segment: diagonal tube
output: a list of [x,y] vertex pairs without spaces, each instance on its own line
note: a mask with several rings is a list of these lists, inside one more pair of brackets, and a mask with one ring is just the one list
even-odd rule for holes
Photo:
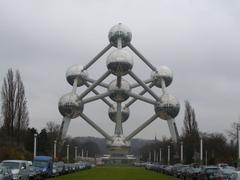
[[[130,100],[125,106],[125,107],[129,107],[131,105],[138,100],[136,99],[138,98],[134,98]],[[144,95],[147,91],[144,89],[139,93],[140,96]],[[154,84],[152,82],[149,86],[150,88],[153,87]]]
[[66,136],[69,126],[71,119],[67,117],[63,117],[62,123],[60,128],[59,137],[58,136],[59,140],[57,141],[59,141],[63,140]]
[[140,53],[132,44],[128,44],[128,46],[141,60],[154,71],[157,71],[155,67]]
[[161,100],[159,98],[147,85],[140,79],[131,71],[129,71],[129,75],[135,80],[148,92],[150,93],[148,94],[151,94],[157,101]]
[[127,92],[128,95],[136,99],[134,99],[134,100],[138,99],[144,102],[149,103],[155,105],[156,103],[157,102],[145,97],[131,92]]
[[[135,88],[140,86],[140,84],[139,83],[135,83],[131,85],[131,88]],[[153,78],[142,81],[146,84],[150,83],[154,80],[151,79]]]
[[104,49],[95,56],[92,60],[88,62],[88,64],[84,66],[82,71],[86,70],[93,64],[105,53],[113,46],[110,44],[108,44]]
[[[113,107],[113,106],[106,98],[102,98],[102,101],[106,103],[109,107]],[[91,91],[97,95],[101,94],[96,90],[94,89]],[[90,86],[86,81],[85,84],[87,87],[91,87]]]
[[172,138],[174,142],[177,142],[178,136],[177,138],[178,133],[176,127],[175,120],[173,119],[169,119],[171,120],[167,120],[168,125],[170,132]]
[[108,92],[104,92],[106,93],[99,94],[95,96],[87,98],[82,100],[82,104],[83,103],[85,104],[99,99],[103,99],[103,98],[108,96],[112,93]]
[[90,125],[101,134],[108,140],[112,141],[112,137],[108,134],[95,123],[91,120],[83,113],[79,115]]
[[79,99],[82,99],[83,98],[90,92],[98,85],[99,85],[99,83],[103,81],[111,72],[109,70],[107,71],[97,80],[87,89],[79,96]]
[[125,141],[129,141],[131,139],[137,134],[150,124],[158,117],[155,113],[152,117],[151,117],[145,122],[141,125],[135,130],[125,138]]
[[[101,82],[100,81],[99,86],[106,88],[108,88],[109,85],[103,82]],[[95,83],[96,80],[92,79],[88,77],[84,79],[87,81],[93,83]]]

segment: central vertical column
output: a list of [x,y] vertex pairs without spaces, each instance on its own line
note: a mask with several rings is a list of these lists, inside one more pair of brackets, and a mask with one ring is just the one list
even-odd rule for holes
[[121,136],[123,134],[122,121],[122,115],[121,110],[122,112],[122,107],[120,102],[117,102],[117,108],[116,121],[115,130],[114,134],[118,136]]

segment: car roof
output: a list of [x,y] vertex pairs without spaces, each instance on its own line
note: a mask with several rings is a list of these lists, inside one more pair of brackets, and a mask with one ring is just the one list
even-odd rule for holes
[[27,161],[23,160],[5,160],[1,162],[10,162],[23,163],[29,163]]

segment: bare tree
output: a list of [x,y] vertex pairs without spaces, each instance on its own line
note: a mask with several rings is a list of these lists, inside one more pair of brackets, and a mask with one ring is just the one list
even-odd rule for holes
[[190,134],[188,135],[195,133],[199,134],[198,133],[198,125],[197,123],[194,109],[192,108],[189,102],[190,101],[185,101],[185,108],[184,125],[184,131],[182,131],[186,134]]
[[6,133],[6,135],[12,139],[19,141],[22,136],[22,133],[27,129],[29,121],[28,113],[27,108],[27,100],[26,100],[24,87],[19,71],[16,71],[16,74],[14,79],[14,74],[12,69],[9,69],[6,76],[3,81],[2,92],[1,91],[2,103],[2,109],[3,125],[3,129]]

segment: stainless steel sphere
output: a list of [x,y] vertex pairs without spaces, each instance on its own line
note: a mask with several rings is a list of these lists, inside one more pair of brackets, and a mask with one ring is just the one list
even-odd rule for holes
[[109,97],[114,101],[117,102],[122,102],[128,99],[129,97],[130,96],[126,93],[132,90],[131,89],[130,85],[127,81],[122,78],[121,81],[121,85],[120,89],[117,85],[117,80],[113,80],[109,85],[108,89],[111,93]]
[[[114,122],[116,122],[117,108],[117,104],[115,103],[112,108],[111,106],[108,111],[109,118]],[[123,103],[122,105],[121,113],[122,121],[123,122],[125,122],[129,117],[129,108],[127,107],[123,107]]]
[[70,67],[67,70],[66,74],[66,78],[69,84],[73,86],[74,82],[74,81],[77,77],[77,82],[78,80],[77,85],[78,87],[82,86],[84,84],[85,80],[88,75],[86,70],[82,71],[83,70],[83,66],[81,65],[74,65]]
[[126,50],[122,49],[116,49],[108,56],[107,61],[107,67],[112,73],[113,74],[119,76],[123,76],[129,73],[127,72],[132,69],[133,65],[133,58]]
[[178,114],[180,110],[180,105],[177,99],[173,96],[168,94],[165,94],[160,97],[160,102],[157,102],[157,103],[154,108],[156,113],[161,119],[168,120],[176,117]]
[[161,77],[165,82],[166,87],[170,85],[173,79],[173,74],[171,70],[166,66],[160,66],[157,68],[157,72],[153,71],[151,75],[151,76],[153,80],[154,85],[160,88],[162,88],[161,81]]
[[119,37],[120,39],[121,37],[122,43],[122,47],[124,47],[128,45],[131,41],[132,37],[132,34],[129,28],[126,26],[120,23],[116,25],[111,28],[109,32],[108,37],[110,42],[113,46],[117,47]]
[[78,96],[76,94],[72,93],[68,93],[64,95],[60,98],[58,105],[59,111],[62,115],[62,116],[67,117],[71,119],[73,119],[77,117],[82,113],[83,109],[83,104],[78,100]]

